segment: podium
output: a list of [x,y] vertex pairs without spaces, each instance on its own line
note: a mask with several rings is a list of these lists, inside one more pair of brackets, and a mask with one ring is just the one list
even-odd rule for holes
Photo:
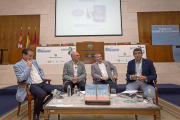
[[[18,62],[22,59],[22,50],[26,47],[22,48],[12,48],[11,53],[11,57],[10,64],[14,64]],[[34,53],[33,59],[36,59],[36,47],[30,47],[30,49],[32,49]]]
[[103,61],[104,59],[104,42],[77,42],[76,45],[76,50],[80,55],[80,61],[81,61],[86,64],[91,64],[95,62],[94,54],[95,55],[97,53],[101,54]]
[[3,57],[3,51],[8,51],[8,49],[0,49],[1,56],[0,59],[0,65],[2,65]]

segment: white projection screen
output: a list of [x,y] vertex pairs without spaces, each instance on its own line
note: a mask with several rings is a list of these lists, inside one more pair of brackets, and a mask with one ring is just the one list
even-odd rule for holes
[[55,35],[56,37],[61,36],[85,36],[104,35],[122,35],[122,29],[121,8],[121,0],[56,0],[56,8]]

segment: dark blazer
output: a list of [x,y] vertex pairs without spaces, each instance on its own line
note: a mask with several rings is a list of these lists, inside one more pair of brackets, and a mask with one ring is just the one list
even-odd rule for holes
[[[148,80],[147,83],[153,85],[154,85],[153,82],[153,80],[156,80],[157,76],[155,68],[152,61],[151,61],[147,59],[142,58],[142,76],[146,76]],[[127,68],[127,72],[126,76],[128,80],[127,79],[127,84],[131,82],[133,82],[136,80],[130,80],[130,75],[135,75],[135,59],[134,59],[130,61],[129,60]]]

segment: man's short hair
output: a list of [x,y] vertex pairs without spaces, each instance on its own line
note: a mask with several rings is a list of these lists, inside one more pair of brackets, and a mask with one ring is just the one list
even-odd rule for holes
[[97,54],[98,55],[101,53],[96,53],[94,56],[95,59]]
[[28,50],[29,51],[33,52],[33,50],[29,48],[26,48],[22,50],[22,56],[23,54],[27,55],[28,54]]
[[141,51],[142,54],[142,49],[140,48],[136,48],[133,50],[133,54],[135,51]]

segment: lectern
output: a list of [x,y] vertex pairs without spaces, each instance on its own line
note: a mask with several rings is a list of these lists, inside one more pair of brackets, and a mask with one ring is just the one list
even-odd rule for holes
[[86,64],[91,64],[95,62],[95,60],[94,56],[96,53],[100,53],[101,54],[103,61],[104,59],[104,42],[77,42],[76,45],[76,50],[80,55],[80,61],[81,61]]

